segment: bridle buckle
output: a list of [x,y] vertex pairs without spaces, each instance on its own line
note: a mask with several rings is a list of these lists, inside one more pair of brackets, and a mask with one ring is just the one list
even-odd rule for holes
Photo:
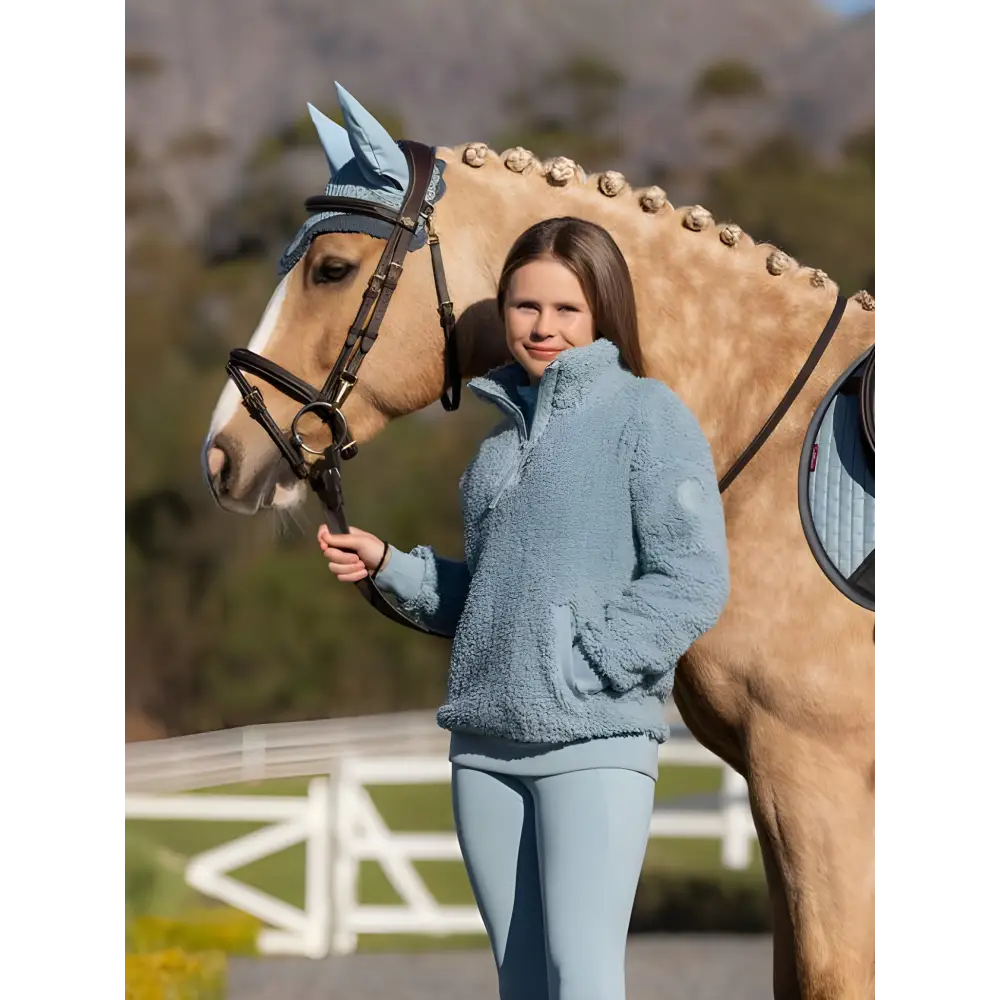
[[249,413],[253,417],[266,411],[266,407],[263,398],[262,394],[257,386],[251,386],[250,390],[243,396],[242,403]]
[[333,398],[333,403],[337,408],[341,407],[358,381],[357,376],[347,372],[341,372],[335,386]]

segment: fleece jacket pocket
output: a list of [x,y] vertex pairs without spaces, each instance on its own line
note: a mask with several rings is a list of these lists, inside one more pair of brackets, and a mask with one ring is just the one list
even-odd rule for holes
[[568,605],[557,605],[552,608],[556,641],[556,655],[560,674],[571,691],[578,695],[592,694],[604,690],[605,684],[592,668],[581,651],[574,646],[575,628],[572,608]]

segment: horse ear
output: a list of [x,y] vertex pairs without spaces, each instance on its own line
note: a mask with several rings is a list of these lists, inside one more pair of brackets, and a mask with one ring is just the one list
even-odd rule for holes
[[307,105],[329,165],[331,179],[340,168],[354,157],[354,152],[347,130],[327,117],[310,103]]
[[409,172],[404,154],[382,125],[352,96],[339,83],[335,84],[351,146],[362,174],[372,187],[384,187],[387,180],[405,193],[409,183]]

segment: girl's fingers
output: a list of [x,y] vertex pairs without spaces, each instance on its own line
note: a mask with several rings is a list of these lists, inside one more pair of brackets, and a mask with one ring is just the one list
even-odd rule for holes
[[340,568],[358,566],[363,565],[363,562],[356,553],[343,551],[333,548],[325,550],[324,554],[331,564],[335,564]]
[[334,549],[329,549],[324,554],[332,566],[335,565],[339,571],[343,571],[347,569],[353,570],[364,566],[364,561],[359,558],[356,553],[344,552]]
[[327,558],[330,571],[334,573],[339,581],[353,583],[360,581],[368,576],[368,569],[356,550],[368,534],[354,527],[349,527],[350,534],[333,534],[325,523],[317,530],[317,539],[323,555]]
[[338,580],[342,582],[356,582],[367,577],[367,569],[362,566],[359,570],[350,571],[346,571],[341,567],[331,564],[329,567],[331,571],[335,572]]
[[362,543],[362,538],[357,535],[328,533],[323,540],[327,546],[350,550],[356,550],[357,546]]

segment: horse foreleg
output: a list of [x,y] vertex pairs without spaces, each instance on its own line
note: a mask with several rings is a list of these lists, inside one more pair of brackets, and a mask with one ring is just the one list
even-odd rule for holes
[[874,759],[848,758],[839,747],[781,726],[772,719],[748,732],[749,791],[771,895],[774,920],[774,993],[777,1000],[870,1000],[874,995]]

